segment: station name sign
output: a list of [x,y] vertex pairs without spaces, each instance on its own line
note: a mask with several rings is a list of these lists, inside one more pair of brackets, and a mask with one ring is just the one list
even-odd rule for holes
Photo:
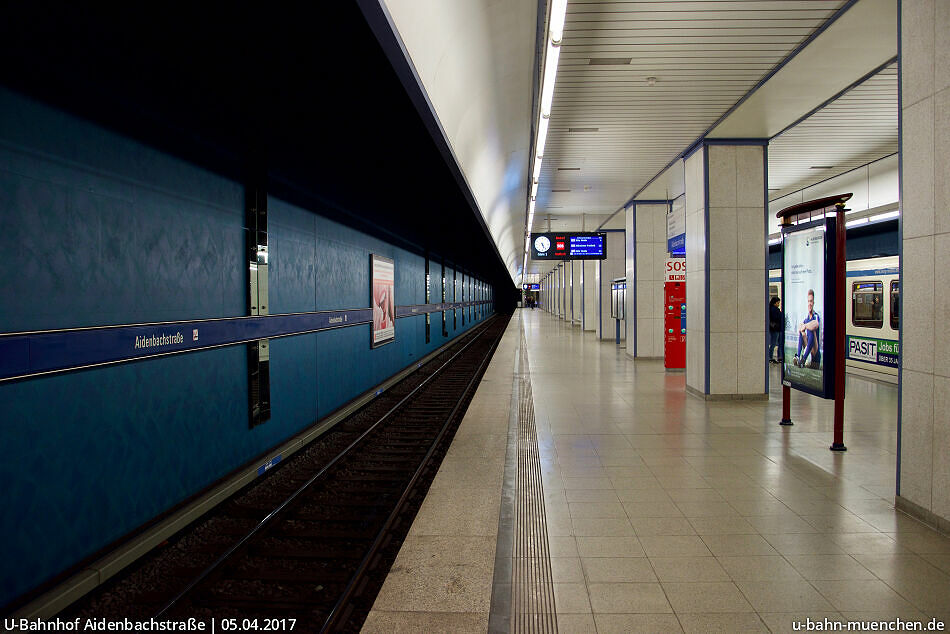
[[588,232],[553,232],[549,233],[531,233],[531,252],[533,260],[601,260],[607,258],[607,240],[606,233]]

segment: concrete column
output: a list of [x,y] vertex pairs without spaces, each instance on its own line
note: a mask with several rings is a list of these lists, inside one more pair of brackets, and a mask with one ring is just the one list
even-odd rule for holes
[[709,399],[767,398],[766,321],[766,195],[765,170],[766,148],[764,144],[721,144],[708,140],[686,159],[687,340],[687,390]]
[[567,315],[568,306],[570,306],[567,300],[567,275],[568,271],[566,262],[562,262],[557,265],[558,288],[558,304],[557,308],[558,312],[558,316],[562,319],[570,319]]
[[950,274],[950,180],[947,166],[950,161],[950,26],[950,4],[944,0],[906,1],[901,3],[901,107],[900,112],[901,160],[901,320],[898,507],[950,532],[950,415],[950,357],[942,352],[950,343]]
[[597,313],[598,309],[598,297],[600,285],[598,274],[598,261],[594,260],[588,260],[583,262],[582,274],[583,301],[582,326],[583,331],[596,331],[598,317]]
[[[598,334],[601,339],[614,341],[616,337],[616,326],[615,321],[611,316],[611,284],[614,279],[624,277],[626,264],[625,231],[612,231],[607,233],[607,259],[599,261],[600,277],[600,325]],[[621,340],[626,339],[625,320],[621,325]]]
[[631,333],[631,337],[628,339],[625,354],[630,357],[634,357],[635,353],[634,337],[635,327],[635,306],[636,300],[635,293],[636,261],[635,263],[636,252],[635,233],[636,229],[635,220],[636,206],[632,204],[625,208],[625,267],[624,274],[627,286],[625,300],[625,330]]
[[663,322],[663,282],[665,278],[665,264],[667,257],[666,224],[667,202],[644,204],[636,201],[635,208],[636,233],[635,238],[636,249],[635,302],[636,336],[635,356],[639,358],[664,358]]

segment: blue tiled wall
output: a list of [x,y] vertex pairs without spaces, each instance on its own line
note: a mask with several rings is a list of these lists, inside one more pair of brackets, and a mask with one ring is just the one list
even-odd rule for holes
[[[0,443],[6,456],[0,463],[0,479],[4,484],[4,509],[0,523],[0,606],[42,583],[296,433],[430,352],[464,329],[453,329],[450,311],[447,338],[441,336],[441,317],[434,313],[431,343],[425,345],[423,316],[398,319],[395,342],[372,350],[368,325],[273,340],[271,344],[272,419],[265,424],[248,430],[246,349],[239,346],[166,357],[0,385]],[[245,315],[244,189],[238,184],[0,88],[0,253],[4,254],[4,270],[0,278],[0,332]],[[393,258],[396,269],[395,297],[398,304],[424,303],[424,259],[308,211],[272,198],[268,201],[270,314],[369,306],[370,253]]]

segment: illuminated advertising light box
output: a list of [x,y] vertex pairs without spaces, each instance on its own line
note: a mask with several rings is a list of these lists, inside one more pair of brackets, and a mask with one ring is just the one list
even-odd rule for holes
[[607,258],[607,242],[606,233],[586,232],[554,232],[550,233],[532,233],[531,238],[531,254],[533,260],[602,260]]
[[784,341],[783,384],[823,398],[834,398],[835,335],[834,330],[836,305],[834,296],[835,250],[835,220],[830,218],[783,229],[783,290],[782,307],[785,320]]
[[371,327],[371,347],[374,348],[394,341],[395,308],[394,291],[394,260],[371,253],[371,303],[373,319]]

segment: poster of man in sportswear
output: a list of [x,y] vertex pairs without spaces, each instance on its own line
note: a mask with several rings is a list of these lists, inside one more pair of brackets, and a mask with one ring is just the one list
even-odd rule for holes
[[825,332],[824,314],[825,296],[825,229],[822,224],[807,229],[786,233],[783,254],[785,291],[784,302],[786,315],[783,348],[784,378],[793,387],[818,395],[823,395],[825,388],[824,338]]

